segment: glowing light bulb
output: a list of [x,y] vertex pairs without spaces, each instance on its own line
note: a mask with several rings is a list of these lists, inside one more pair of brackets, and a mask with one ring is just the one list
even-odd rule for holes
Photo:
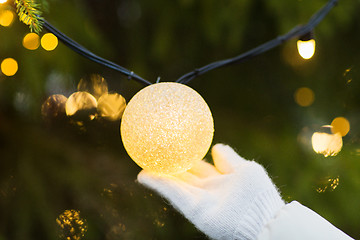
[[297,41],[297,45],[298,51],[300,55],[303,59],[308,59],[312,58],[315,52],[315,40],[313,39],[312,39],[305,41],[299,40]]
[[312,136],[312,142],[313,150],[317,153],[324,155],[325,157],[338,155],[337,154],[341,151],[343,145],[342,138],[341,134],[339,132],[335,133],[331,133],[332,126],[330,125],[326,125],[322,127],[321,132],[315,132]]
[[58,44],[58,40],[56,36],[54,34],[50,33],[47,33],[43,35],[41,39],[41,45],[45,50],[50,51],[54,50],[57,46]]
[[213,119],[209,108],[205,101],[196,91],[185,85],[171,82],[167,83],[159,83],[148,86],[137,93],[129,102],[123,114],[120,130],[123,143],[126,150],[130,157],[141,167],[146,170],[158,173],[169,174],[173,174],[183,172],[191,168],[194,163],[202,159],[208,151],[212,141],[214,129]]
[[18,70],[18,64],[16,60],[12,58],[7,58],[3,60],[1,64],[1,70],[5,76],[11,76],[15,75]]

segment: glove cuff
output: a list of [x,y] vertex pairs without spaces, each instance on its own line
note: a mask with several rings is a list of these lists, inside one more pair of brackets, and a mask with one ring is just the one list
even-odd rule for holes
[[253,199],[251,204],[249,204],[249,208],[241,219],[241,222],[237,225],[239,226],[234,234],[234,239],[257,239],[257,237],[265,226],[270,220],[274,218],[277,213],[285,204],[276,188],[274,187],[258,195]]

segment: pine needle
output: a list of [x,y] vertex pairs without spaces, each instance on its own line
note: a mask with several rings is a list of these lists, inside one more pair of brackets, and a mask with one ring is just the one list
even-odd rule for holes
[[17,13],[19,16],[20,21],[21,21],[27,25],[29,25],[30,31],[33,32],[37,33],[41,32],[43,23],[43,18],[41,17],[42,11],[40,10],[41,6],[42,5],[38,3],[34,0],[15,0],[16,7],[17,9]]

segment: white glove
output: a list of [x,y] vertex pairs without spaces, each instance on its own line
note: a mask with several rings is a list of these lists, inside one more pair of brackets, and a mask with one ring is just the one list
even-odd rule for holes
[[295,201],[286,204],[266,226],[259,235],[257,240],[289,240],[287,239],[296,240],[312,239],[321,240],[353,240],[353,239],[327,221],[315,212]]
[[156,191],[171,202],[175,208],[179,211],[187,218],[194,223],[196,227],[213,239],[256,239],[259,234],[265,226],[285,204],[281,198],[277,189],[268,176],[264,168],[254,161],[247,161],[235,153],[233,149],[226,145],[218,144],[212,148],[212,155],[215,166],[205,162],[201,161],[195,166],[187,172],[173,176],[167,175],[159,175],[142,170],[138,176],[138,181],[142,184]]

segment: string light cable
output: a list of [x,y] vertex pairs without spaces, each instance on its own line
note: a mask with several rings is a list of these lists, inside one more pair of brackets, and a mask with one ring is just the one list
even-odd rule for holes
[[128,77],[129,79],[133,79],[145,85],[151,85],[152,83],[144,79],[133,72],[113,62],[98,56],[87,49],[67,36],[57,29],[47,21],[43,18],[43,28],[52,33],[64,44],[71,49],[86,58],[100,64],[109,68],[117,71]]
[[328,13],[338,2],[338,0],[331,0],[311,17],[307,24],[303,25],[297,26],[292,29],[287,33],[267,42],[244,53],[235,57],[214,62],[197,69],[191,72],[185,74],[176,80],[176,82],[186,84],[191,81],[191,80],[212,70],[222,67],[243,62],[274,48],[287,41],[294,38],[300,38],[307,35],[313,31],[313,30],[322,20]]
[[37,3],[33,0],[15,0],[8,3],[10,7],[14,9],[18,13],[20,21],[30,26],[29,27],[31,32],[39,33],[43,29],[44,29],[53,34],[65,45],[72,50],[82,56],[86,58],[102,65],[109,68],[119,72],[128,77],[129,80],[133,79],[147,86],[152,84],[152,83],[144,79],[133,72],[109,60],[103,58],[95,54],[84,47],[60,31],[51,24],[44,18],[42,17],[42,13],[40,10],[41,6],[47,6],[46,1],[41,1],[41,4]]
[[[179,77],[175,82],[185,84],[189,83],[193,79],[210,71],[219,68],[243,62],[270,50],[293,38],[301,38],[311,33],[316,26],[320,23],[333,7],[337,5],[338,0],[329,0],[324,6],[313,15],[305,25],[300,25],[296,26],[288,32],[258,46],[244,53],[234,57],[213,62],[202,67],[196,69]],[[41,23],[43,28],[49,32],[54,34],[61,42],[75,52],[90,60],[109,68],[117,71],[131,79],[135,80],[146,86],[153,84],[135,73],[113,62],[103,58],[93,53],[60,31],[41,16]]]

